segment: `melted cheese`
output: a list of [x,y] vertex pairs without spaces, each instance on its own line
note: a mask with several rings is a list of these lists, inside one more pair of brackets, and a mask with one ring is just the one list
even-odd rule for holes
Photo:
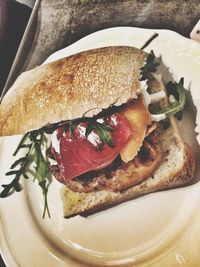
[[143,143],[144,138],[145,138],[147,127],[151,122],[151,116],[148,110],[145,105],[142,97],[140,96],[137,100],[130,104],[121,112],[123,116],[125,116],[130,123],[132,128],[132,136],[128,142],[123,148],[120,152],[121,159],[126,163],[133,159],[137,154],[139,150]]

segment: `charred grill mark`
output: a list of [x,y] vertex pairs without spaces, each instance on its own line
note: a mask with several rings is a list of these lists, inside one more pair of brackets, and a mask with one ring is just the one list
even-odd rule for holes
[[[152,175],[153,175],[159,164],[160,164],[161,158],[160,146],[156,143],[154,133],[151,133],[151,135],[145,138],[143,145],[138,154],[133,160],[127,163],[124,163],[119,156],[114,160],[112,164],[102,169],[89,172],[82,175],[73,179],[68,181],[66,184],[72,191],[79,192],[85,192],[85,193],[97,190],[110,190],[115,192],[124,190],[143,181]],[[62,176],[58,167],[59,166],[51,166],[50,170],[55,177],[60,181],[63,182]]]

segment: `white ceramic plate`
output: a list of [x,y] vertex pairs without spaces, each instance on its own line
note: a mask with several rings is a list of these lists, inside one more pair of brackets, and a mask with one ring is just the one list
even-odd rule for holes
[[[114,265],[128,264],[132,266],[177,266],[177,264],[188,264],[184,266],[193,266],[200,261],[198,248],[200,244],[200,231],[198,227],[200,218],[200,173],[198,167],[193,185],[187,187],[154,193],[122,204],[116,207],[95,214],[86,218],[78,216],[67,220],[62,217],[62,206],[59,192],[61,185],[53,180],[49,193],[49,200],[51,219],[42,219],[43,199],[40,189],[36,184],[29,180],[24,186],[24,190],[0,201],[1,231],[0,236],[1,252],[8,267],[20,266],[25,267],[45,266],[52,267],[100,265]],[[161,55],[164,63],[177,81],[182,75],[185,79],[185,84],[191,91],[194,102],[198,109],[200,95],[198,91],[200,82],[200,45],[173,32],[164,30],[150,30],[127,27],[119,27],[100,31],[84,38],[72,45],[54,54],[47,60],[48,62],[85,50],[93,48],[114,45],[124,45],[141,47],[154,32],[158,32],[159,36],[147,47],[146,51],[153,49],[157,56]],[[12,153],[20,139],[20,136],[2,138],[0,145],[0,184],[5,183],[8,178],[4,176],[13,161]],[[192,107],[188,106],[184,119],[180,124],[183,134],[192,147],[196,158],[199,159],[199,147],[194,130],[195,126],[195,118]]]

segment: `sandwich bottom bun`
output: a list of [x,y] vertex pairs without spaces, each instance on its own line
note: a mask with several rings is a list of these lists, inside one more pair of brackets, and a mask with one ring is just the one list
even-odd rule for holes
[[161,162],[158,168],[152,176],[137,185],[131,187],[121,192],[114,192],[106,190],[97,191],[86,193],[82,193],[74,192],[65,186],[61,189],[61,196],[63,204],[63,209],[64,217],[68,218],[77,215],[87,215],[102,209],[109,207],[145,194],[164,189],[169,189],[183,185],[189,182],[192,178],[194,174],[195,164],[190,148],[187,144],[183,142],[174,125],[176,123],[174,118],[172,118],[170,127],[164,130],[160,128],[156,130],[157,143],[160,145],[162,156]]

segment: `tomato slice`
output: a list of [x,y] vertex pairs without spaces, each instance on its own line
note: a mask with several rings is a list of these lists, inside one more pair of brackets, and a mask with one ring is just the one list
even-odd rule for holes
[[85,135],[86,128],[88,124],[87,122],[83,122],[77,125],[74,131],[73,135],[70,135],[69,129],[65,130],[62,126],[57,131],[57,138],[60,143],[60,154],[53,149],[54,156],[60,168],[63,178],[63,182],[67,182],[67,181],[87,172],[103,168],[109,165],[118,155],[123,146],[127,143],[132,133],[131,126],[128,120],[124,116],[119,113],[115,113],[104,119],[104,123],[112,126],[111,136],[112,134],[112,140],[114,147],[110,147],[110,146],[106,144],[102,144],[99,137],[94,130],[91,133],[87,138]]

